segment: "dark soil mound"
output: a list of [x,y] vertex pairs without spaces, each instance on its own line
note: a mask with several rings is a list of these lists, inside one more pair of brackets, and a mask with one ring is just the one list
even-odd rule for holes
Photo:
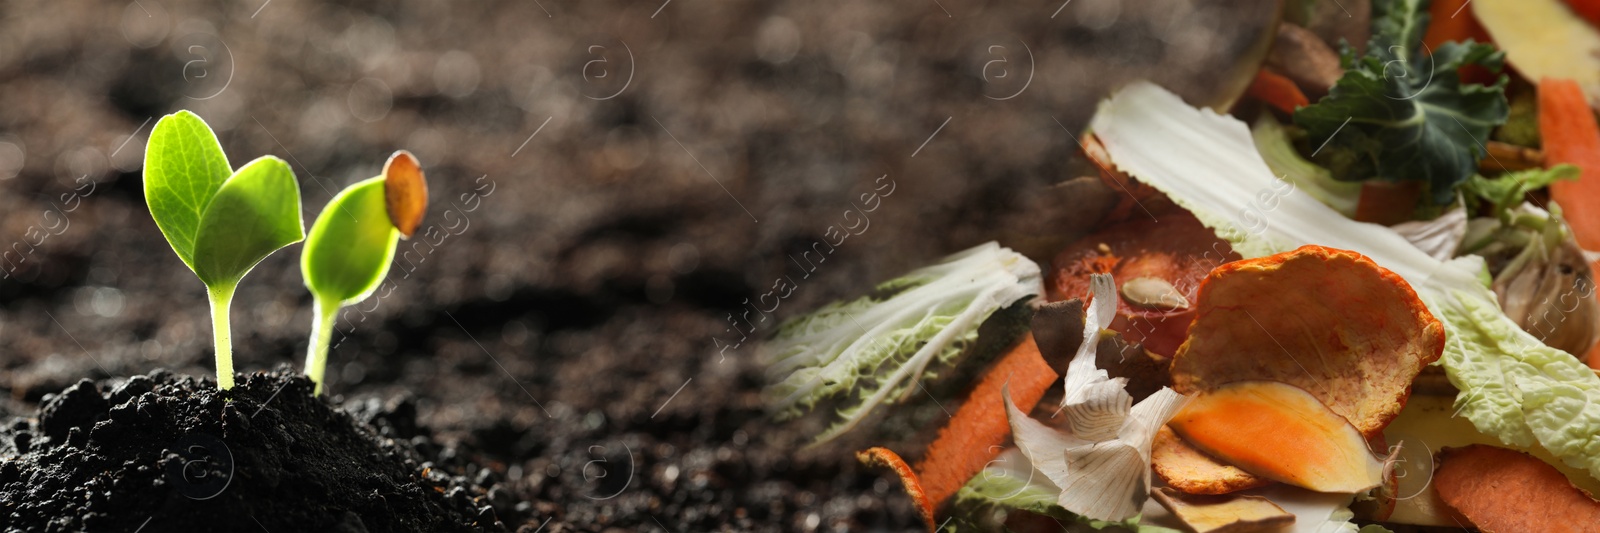
[[355,402],[349,413],[311,395],[312,384],[282,367],[277,372],[249,375],[231,391],[220,392],[214,382],[160,371],[114,382],[83,381],[42,401],[36,418],[14,419],[0,429],[0,528],[9,531],[307,531],[376,532],[503,531],[519,512],[503,487],[487,488],[464,477],[449,475],[425,459],[440,447],[416,428],[414,407],[405,402]]

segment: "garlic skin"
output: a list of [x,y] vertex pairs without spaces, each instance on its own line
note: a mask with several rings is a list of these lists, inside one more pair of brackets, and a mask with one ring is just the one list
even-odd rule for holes
[[1456,254],[1468,232],[1468,220],[1466,208],[1458,207],[1434,219],[1403,222],[1389,227],[1415,246],[1436,259],[1443,261],[1451,260]]
[[1498,264],[1491,286],[1504,313],[1522,328],[1549,346],[1582,357],[1600,338],[1600,306],[1595,297],[1596,289],[1588,253],[1580,248],[1560,216],[1559,208],[1552,205],[1553,213],[1526,203],[1515,210],[1516,225],[1498,228],[1499,237],[1492,237],[1496,242],[1483,248],[1492,265]]
[[1114,284],[1109,274],[1096,274],[1091,281],[1093,300],[1086,313],[1084,338],[1063,379],[1065,390],[1061,413],[1066,418],[1056,428],[1029,417],[1015,406],[1007,390],[1004,395],[1007,412],[1016,445],[1038,472],[1061,490],[1057,503],[1066,510],[1091,519],[1121,521],[1136,517],[1149,496],[1151,485],[1150,454],[1155,433],[1181,408],[1187,397],[1165,387],[1135,405],[1125,389],[1126,378],[1109,378],[1106,371],[1095,366],[1097,341],[1114,316],[1117,302]]
[[1536,239],[1496,277],[1492,287],[1504,312],[1526,331],[1538,338],[1548,346],[1581,356],[1595,344],[1600,328],[1600,304],[1596,303],[1593,273],[1583,252],[1568,234],[1556,245],[1548,248],[1542,240]]

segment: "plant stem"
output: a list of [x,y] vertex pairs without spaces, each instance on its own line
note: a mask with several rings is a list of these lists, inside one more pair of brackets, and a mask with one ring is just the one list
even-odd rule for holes
[[313,334],[309,344],[305,368],[306,375],[315,383],[314,395],[320,394],[323,386],[329,345],[337,316],[338,312],[342,307],[342,301],[325,299],[319,296],[315,298],[313,324]]
[[230,313],[231,301],[236,286],[230,286],[208,287],[208,295],[211,307],[214,333],[216,369],[219,388],[224,390],[231,389],[234,384],[233,367],[231,357],[231,350]]

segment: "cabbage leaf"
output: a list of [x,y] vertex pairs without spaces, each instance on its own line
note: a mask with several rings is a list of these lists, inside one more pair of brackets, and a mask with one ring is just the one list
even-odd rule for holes
[[1038,296],[1043,292],[1040,266],[1020,254],[991,242],[964,251],[879,285],[876,293],[853,301],[832,303],[810,314],[786,322],[762,351],[773,384],[766,391],[780,420],[797,417],[811,411],[823,400],[843,398],[837,422],[815,440],[819,444],[853,429],[879,405],[895,402],[916,389],[918,380],[934,377],[940,369],[953,366],[961,353],[977,339],[979,326],[994,312],[1017,301]]

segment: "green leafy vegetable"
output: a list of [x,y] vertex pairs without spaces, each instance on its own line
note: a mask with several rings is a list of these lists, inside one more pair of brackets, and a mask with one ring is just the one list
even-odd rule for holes
[[1018,253],[991,242],[954,255],[878,286],[879,294],[844,303],[837,302],[785,324],[763,350],[774,383],[767,390],[779,418],[794,418],[811,410],[824,400],[839,399],[848,405],[838,411],[839,420],[816,441],[825,442],[853,428],[879,404],[897,402],[916,389],[918,380],[936,376],[938,371],[954,365],[959,355],[977,338],[978,326],[999,308],[1043,293],[1039,266]]
[[1430,51],[1423,48],[1421,40],[1429,21],[1425,0],[1375,0],[1373,4],[1372,34],[1365,57],[1357,57],[1351,46],[1343,46],[1341,62],[1346,71],[1324,99],[1295,111],[1294,122],[1307,130],[1314,159],[1331,170],[1335,178],[1348,181],[1379,179],[1389,181],[1420,180],[1434,206],[1453,202],[1457,186],[1472,176],[1485,153],[1484,144],[1494,127],[1504,122],[1508,114],[1504,75],[1495,85],[1462,84],[1457,69],[1466,65],[1481,65],[1498,72],[1504,55],[1488,43],[1452,42]]
[[1544,188],[1557,181],[1578,179],[1581,173],[1579,168],[1570,164],[1562,164],[1549,169],[1531,169],[1510,173],[1494,178],[1487,178],[1476,174],[1461,186],[1466,194],[1468,205],[1476,209],[1479,203],[1486,203],[1495,217],[1507,225],[1512,224],[1513,210],[1523,203],[1528,192]]
[[[306,286],[312,292],[315,302],[313,336],[308,345],[306,373],[316,385],[315,393],[320,393],[324,380],[327,354],[336,317],[341,307],[363,301],[376,290],[388,272],[401,232],[391,220],[388,180],[403,175],[425,193],[421,173],[413,156],[401,150],[394,154],[386,165],[383,176],[374,177],[349,186],[333,198],[314,222],[302,255],[301,267]],[[427,200],[424,195],[420,204],[408,211],[416,213],[411,226],[419,222]]]
[[238,283],[253,267],[272,252],[304,239],[298,185],[287,163],[273,156],[260,157],[234,172],[212,130],[199,117],[185,110],[161,118],[152,132],[146,148],[144,191],[153,219],[181,260],[206,284],[212,309],[218,382],[224,390],[233,386],[229,319],[229,306]]
[[1461,391],[1455,406],[1480,431],[1515,446],[1540,445],[1565,462],[1600,477],[1600,378],[1573,355],[1549,347],[1522,329],[1499,309],[1496,295],[1487,288],[1485,262],[1475,254],[1441,262],[1418,249],[1388,227],[1349,220],[1311,197],[1283,187],[1256,152],[1246,125],[1230,117],[1192,108],[1175,95],[1149,83],[1138,83],[1123,89],[1102,104],[1091,126],[1116,165],[1142,182],[1158,189],[1233,244],[1233,249],[1248,259],[1312,243],[1357,251],[1406,279],[1447,329],[1447,343],[1441,362],[1452,384]]
[[1256,145],[1266,163],[1275,174],[1347,217],[1354,217],[1358,206],[1361,187],[1360,183],[1335,180],[1331,172],[1303,158],[1295,148],[1287,129],[1268,113],[1263,113],[1252,128],[1252,135]]

